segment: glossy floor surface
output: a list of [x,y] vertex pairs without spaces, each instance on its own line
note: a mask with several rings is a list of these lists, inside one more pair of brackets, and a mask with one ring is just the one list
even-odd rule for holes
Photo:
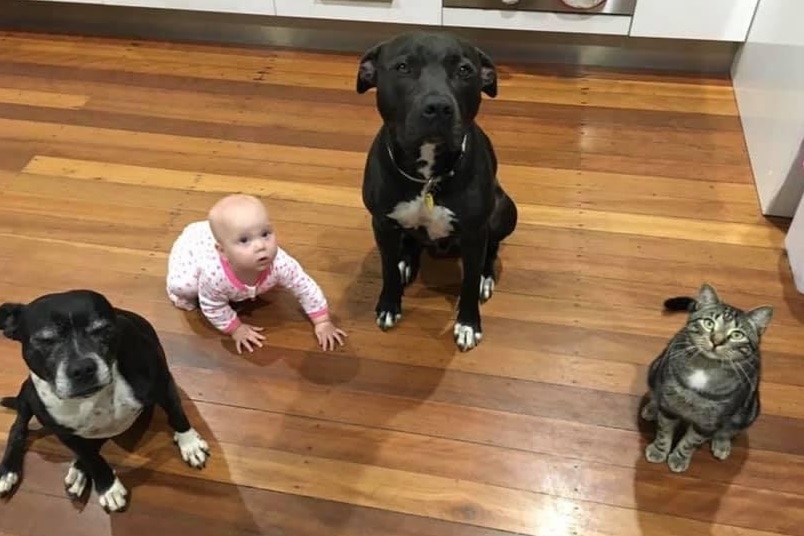
[[[501,275],[494,298],[482,307],[484,339],[475,351],[458,353],[450,335],[460,270],[455,261],[427,260],[420,278],[406,293],[402,324],[385,334],[373,325],[380,267],[360,189],[366,150],[379,124],[372,94],[355,94],[356,55],[0,33],[0,301],[27,301],[44,292],[88,286],[150,319],[159,331],[191,419],[211,444],[213,456],[204,471],[189,469],[180,459],[160,410],[145,434],[106,445],[103,451],[133,495],[128,512],[108,516],[92,494],[84,505],[69,502],[62,487],[70,456],[51,434],[33,432],[23,480],[12,500],[0,502],[1,535],[260,534],[275,536],[351,535],[382,536],[804,535],[804,351],[801,340],[804,301],[795,291],[783,251],[784,224],[761,217],[729,80],[612,72],[561,73],[551,68],[501,65],[498,99],[484,99],[479,120],[497,146],[500,179],[520,207],[520,225],[501,250]],[[644,461],[643,449],[653,430],[637,418],[648,364],[685,320],[682,315],[663,315],[664,298],[694,292],[704,280],[714,284],[724,299],[744,309],[769,302],[777,311],[763,344],[762,416],[725,462],[716,461],[704,445],[683,476]],[[278,290],[248,314],[252,322],[266,327],[266,348],[242,357],[198,315],[173,309],[164,292],[167,251],[184,224],[204,217],[214,200],[233,190],[258,194],[271,209],[280,242],[324,288],[337,322],[349,332],[348,345],[331,354],[318,351],[310,326],[289,294]],[[0,341],[0,393],[12,395],[27,373],[15,342]],[[0,444],[4,444],[14,413],[0,410]]]

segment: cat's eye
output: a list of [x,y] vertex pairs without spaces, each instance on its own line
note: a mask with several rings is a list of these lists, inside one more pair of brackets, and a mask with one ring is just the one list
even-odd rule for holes
[[712,330],[715,326],[715,322],[712,319],[706,318],[701,321],[704,328],[708,330]]
[[737,341],[744,340],[746,337],[744,333],[742,331],[736,330],[737,331],[733,331],[729,334],[729,338],[733,341]]

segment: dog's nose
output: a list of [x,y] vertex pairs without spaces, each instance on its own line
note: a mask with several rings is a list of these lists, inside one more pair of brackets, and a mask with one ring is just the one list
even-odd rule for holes
[[66,371],[69,378],[72,380],[80,382],[90,380],[95,377],[97,370],[97,365],[94,359],[88,358],[76,360],[69,364]]
[[451,119],[454,114],[454,107],[451,101],[447,97],[441,96],[427,96],[423,102],[423,110],[422,114],[425,119],[430,120],[440,120]]

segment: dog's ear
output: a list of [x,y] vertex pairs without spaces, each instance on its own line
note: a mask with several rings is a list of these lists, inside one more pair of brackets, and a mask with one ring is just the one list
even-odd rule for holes
[[14,303],[3,303],[0,307],[0,327],[4,335],[8,338],[14,340],[21,340],[21,336],[19,328],[22,312],[24,308],[24,304]]
[[377,72],[378,70],[377,63],[383,42],[366,51],[360,61],[357,77],[356,87],[357,93],[361,94],[377,86]]
[[481,90],[493,99],[497,94],[497,71],[492,59],[476,46],[477,53],[480,60],[480,72],[482,84]]

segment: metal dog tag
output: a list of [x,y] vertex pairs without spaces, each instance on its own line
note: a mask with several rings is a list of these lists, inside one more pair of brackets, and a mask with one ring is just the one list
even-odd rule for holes
[[425,202],[428,209],[428,210],[432,210],[434,206],[434,199],[432,194],[428,192],[428,193],[425,194]]
[[425,185],[423,189],[424,199],[428,210],[432,210],[434,206],[434,198],[431,192],[432,188],[435,183],[434,178],[430,178]]

